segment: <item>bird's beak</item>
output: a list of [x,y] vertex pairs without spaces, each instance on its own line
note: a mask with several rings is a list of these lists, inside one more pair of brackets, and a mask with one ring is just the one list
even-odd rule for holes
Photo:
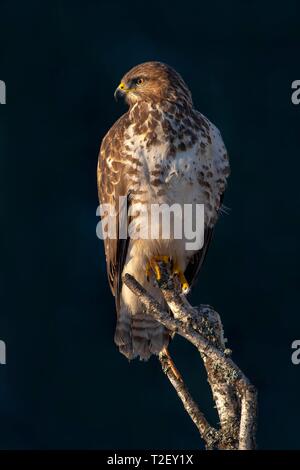
[[125,95],[129,90],[125,85],[123,82],[119,84],[119,85],[115,91],[114,96],[114,97],[117,102],[119,98],[123,98]]

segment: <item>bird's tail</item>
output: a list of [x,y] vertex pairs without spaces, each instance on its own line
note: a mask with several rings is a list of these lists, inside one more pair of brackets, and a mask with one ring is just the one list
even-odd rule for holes
[[169,340],[169,334],[165,328],[148,314],[144,312],[132,315],[124,306],[120,310],[117,321],[115,336],[115,342],[118,346],[121,353],[125,355],[128,359],[132,359],[138,357],[142,360],[147,360],[153,354],[157,354],[165,347],[167,347]]

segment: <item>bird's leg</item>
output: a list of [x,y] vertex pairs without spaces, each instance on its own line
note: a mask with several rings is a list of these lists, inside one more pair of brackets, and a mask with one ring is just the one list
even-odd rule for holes
[[151,258],[146,267],[146,273],[147,279],[149,282],[151,269],[154,273],[155,277],[158,282],[161,280],[161,270],[159,264],[161,262],[166,263],[164,264],[169,264],[171,261],[169,256],[159,255],[161,256],[155,256]]
[[175,263],[173,266],[172,272],[173,276],[175,274],[178,278],[181,286],[182,292],[183,293],[185,294],[188,293],[189,289],[189,285],[183,272],[179,267],[178,264]]
[[150,281],[151,269],[150,262],[148,262],[146,266],[146,278],[148,282]]
[[182,270],[179,267],[177,263],[172,262],[170,257],[165,255],[161,255],[159,256],[155,256],[151,258],[146,267],[146,275],[148,282],[150,278],[151,270],[153,271],[157,282],[161,281],[161,269],[159,263],[170,264],[171,274],[176,276],[178,278],[181,288],[182,293],[186,294],[189,289],[189,285]]

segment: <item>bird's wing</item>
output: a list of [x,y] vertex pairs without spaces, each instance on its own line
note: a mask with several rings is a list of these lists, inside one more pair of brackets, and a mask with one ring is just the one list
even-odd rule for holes
[[[128,243],[128,239],[119,239],[119,214],[121,210],[119,206],[119,198],[123,195],[123,202],[128,202],[128,190],[125,176],[126,166],[124,163],[124,134],[128,124],[128,113],[126,113],[116,122],[103,139],[101,146],[98,160],[97,177],[99,200],[101,204],[109,204],[116,215],[116,228],[115,237],[110,238],[108,237],[104,239],[104,244],[108,279],[111,290],[116,300],[117,311],[119,310],[119,306],[121,283],[121,277],[127,253]],[[125,215],[127,218],[127,211]],[[127,210],[129,209],[127,204]]]
[[[230,169],[228,155],[221,135],[218,129],[203,116],[199,113],[197,113],[199,119],[205,122],[205,131],[204,142],[201,143],[205,149],[201,156],[201,158],[210,160],[212,164],[212,176],[210,179],[211,190],[215,199],[216,211],[220,211],[223,200],[228,177],[230,173]],[[186,268],[185,276],[190,286],[194,284],[205,259],[213,234],[214,222],[205,227],[204,236],[204,243],[202,249],[194,254]],[[203,141],[203,135],[198,137]]]
[[213,231],[213,227],[207,227],[204,231],[204,241],[202,249],[195,253],[187,266],[184,274],[189,285],[191,288],[195,284],[200,270],[203,264],[205,259],[212,239]]

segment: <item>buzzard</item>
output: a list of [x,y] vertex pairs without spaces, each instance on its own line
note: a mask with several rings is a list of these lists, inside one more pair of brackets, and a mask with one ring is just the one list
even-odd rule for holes
[[[100,204],[110,204],[118,214],[121,210],[119,202],[121,195],[126,201],[126,216],[137,231],[144,225],[145,217],[153,204],[193,204],[204,204],[204,238],[202,247],[195,250],[187,250],[184,237],[178,239],[171,235],[168,239],[159,236],[155,239],[148,238],[109,236],[104,239],[108,278],[111,289],[116,301],[117,319],[115,341],[121,353],[130,359],[137,357],[145,360],[167,347],[170,335],[166,329],[149,316],[137,298],[122,282],[122,275],[130,273],[164,306],[163,299],[155,280],[159,278],[159,261],[169,261],[185,293],[192,286],[203,263],[220,210],[227,179],[230,171],[227,153],[219,130],[203,115],[194,108],[190,91],[181,76],[171,67],[163,63],[154,61],[138,65],[125,74],[115,93],[115,98],[124,97],[129,107],[128,111],[118,119],[103,139],[98,160],[97,177]],[[132,214],[130,210],[133,206],[140,208]]]

